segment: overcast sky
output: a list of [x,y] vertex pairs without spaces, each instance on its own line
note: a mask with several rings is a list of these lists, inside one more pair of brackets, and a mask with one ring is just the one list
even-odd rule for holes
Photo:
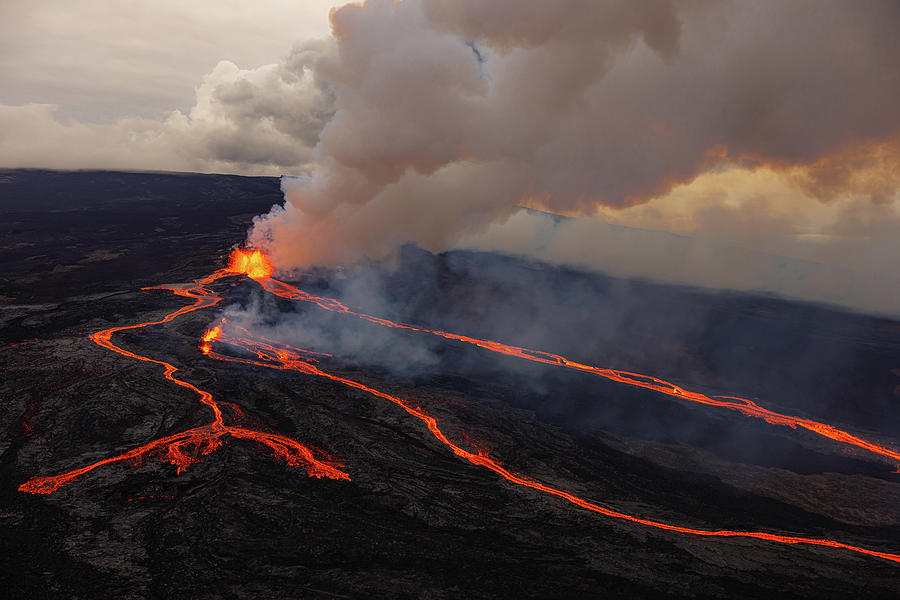
[[328,14],[332,0],[86,0],[1,0],[0,13],[0,105],[18,105],[30,103],[58,105],[60,118],[107,122],[125,116],[157,118],[176,108],[186,113],[195,103],[195,86],[222,60],[229,60],[245,70],[273,63],[286,56],[295,42],[329,35]]

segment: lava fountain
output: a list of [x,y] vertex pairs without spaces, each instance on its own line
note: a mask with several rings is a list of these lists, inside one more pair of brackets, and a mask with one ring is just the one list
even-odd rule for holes
[[260,250],[247,250],[239,248],[232,252],[230,256],[227,271],[236,274],[244,274],[251,278],[256,280],[263,279],[270,277],[274,269],[268,257]]

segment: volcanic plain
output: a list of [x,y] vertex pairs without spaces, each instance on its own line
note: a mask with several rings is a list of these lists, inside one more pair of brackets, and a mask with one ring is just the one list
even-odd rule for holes
[[[95,469],[48,495],[19,490],[32,477],[58,474],[209,422],[211,410],[189,391],[163,378],[162,367],[110,352],[88,339],[97,330],[158,319],[190,302],[149,286],[192,282],[222,268],[255,217],[282,200],[277,179],[185,174],[0,170],[0,399],[0,585],[14,598],[884,598],[900,590],[900,563],[836,548],[748,539],[699,537],[595,514],[554,496],[514,484],[453,454],[418,420],[386,400],[320,376],[212,359],[199,350],[199,338],[223,315],[253,315],[270,331],[310,343],[327,372],[404,399],[436,418],[446,430],[516,473],[622,513],[688,528],[763,532],[836,541],[886,553],[900,554],[900,472],[886,457],[797,429],[549,364],[540,364],[453,340],[385,327],[270,295],[247,277],[224,278],[209,285],[224,301],[163,324],[115,334],[117,345],[177,366],[182,379],[239,408],[243,426],[293,438],[340,462],[350,480],[311,477],[251,440],[230,439],[180,472],[156,455]],[[779,413],[814,419],[896,451],[900,435],[900,322],[763,296],[693,289],[618,278],[494,254],[454,251],[436,255],[408,245],[384,261],[294,274],[291,285],[387,319],[558,354],[586,364],[644,374],[711,396],[741,396]]]

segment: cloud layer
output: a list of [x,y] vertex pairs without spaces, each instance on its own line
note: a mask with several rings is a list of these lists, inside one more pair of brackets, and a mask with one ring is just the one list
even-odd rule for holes
[[223,59],[247,69],[274,62],[295,42],[327,36],[329,29],[327,16],[332,0],[260,0],[250,3],[239,0],[130,0],[122,3],[113,0],[4,0],[0,5],[0,104],[11,106],[33,103],[58,104],[60,119],[108,123],[124,117],[155,119],[174,109],[187,113],[194,102],[194,90],[203,75]]
[[329,41],[313,41],[295,47],[285,61],[243,71],[231,62],[221,61],[197,86],[195,104],[187,114],[174,109],[162,120],[132,117],[122,118],[109,123],[87,123],[74,120],[62,121],[57,118],[58,106],[47,104],[0,107],[0,164],[8,167],[96,168],[279,174],[285,168],[309,168],[319,132],[332,115],[332,94],[311,67],[321,54],[331,51]]

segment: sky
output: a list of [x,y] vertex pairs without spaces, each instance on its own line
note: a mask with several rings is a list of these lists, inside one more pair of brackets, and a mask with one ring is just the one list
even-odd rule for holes
[[[229,147],[238,143],[226,131],[236,122],[234,116],[224,114],[208,101],[212,88],[223,81],[232,81],[243,76],[264,76],[266,65],[273,66],[289,54],[295,43],[330,36],[328,14],[333,2],[318,0],[263,0],[251,3],[234,0],[137,0],[126,2],[110,0],[4,0],[0,5],[0,127],[0,167],[98,168],[278,174],[283,170],[256,157],[243,161],[229,161]],[[290,145],[275,132],[273,144]],[[304,152],[281,152],[293,158]],[[265,136],[265,126],[255,130]]]
[[[563,0],[525,5],[514,1],[438,0],[374,1],[333,11],[331,1],[199,1],[3,0],[0,15],[0,167],[88,168],[217,172],[253,175],[307,174],[311,179],[286,182],[287,205],[258,220],[250,239],[271,251],[283,268],[385,256],[407,241],[437,251],[468,243],[534,255],[538,242],[534,226],[514,218],[520,205],[611,224],[691,237],[711,248],[730,247],[828,265],[869,277],[863,301],[815,292],[810,297],[867,308],[900,306],[900,283],[894,272],[900,260],[898,173],[900,161],[900,4],[873,0],[862,10],[854,3],[819,0],[732,2]],[[655,277],[672,268],[667,250],[630,249],[626,254],[602,252],[588,242],[597,235],[564,231],[548,258],[619,273]],[[705,272],[685,282],[773,291],[771,285],[749,273],[742,286],[705,262]],[[773,290],[791,296],[790,283]]]
[[125,3],[106,0],[4,0],[0,5],[0,69],[3,79],[0,100],[4,105],[57,104],[59,117],[94,122],[110,122],[122,117],[158,118],[173,110],[188,112],[195,102],[195,88],[219,61],[225,60],[249,69],[276,62],[288,53],[294,42],[330,35],[328,17],[331,0],[263,0],[251,3],[234,0],[134,0]]

